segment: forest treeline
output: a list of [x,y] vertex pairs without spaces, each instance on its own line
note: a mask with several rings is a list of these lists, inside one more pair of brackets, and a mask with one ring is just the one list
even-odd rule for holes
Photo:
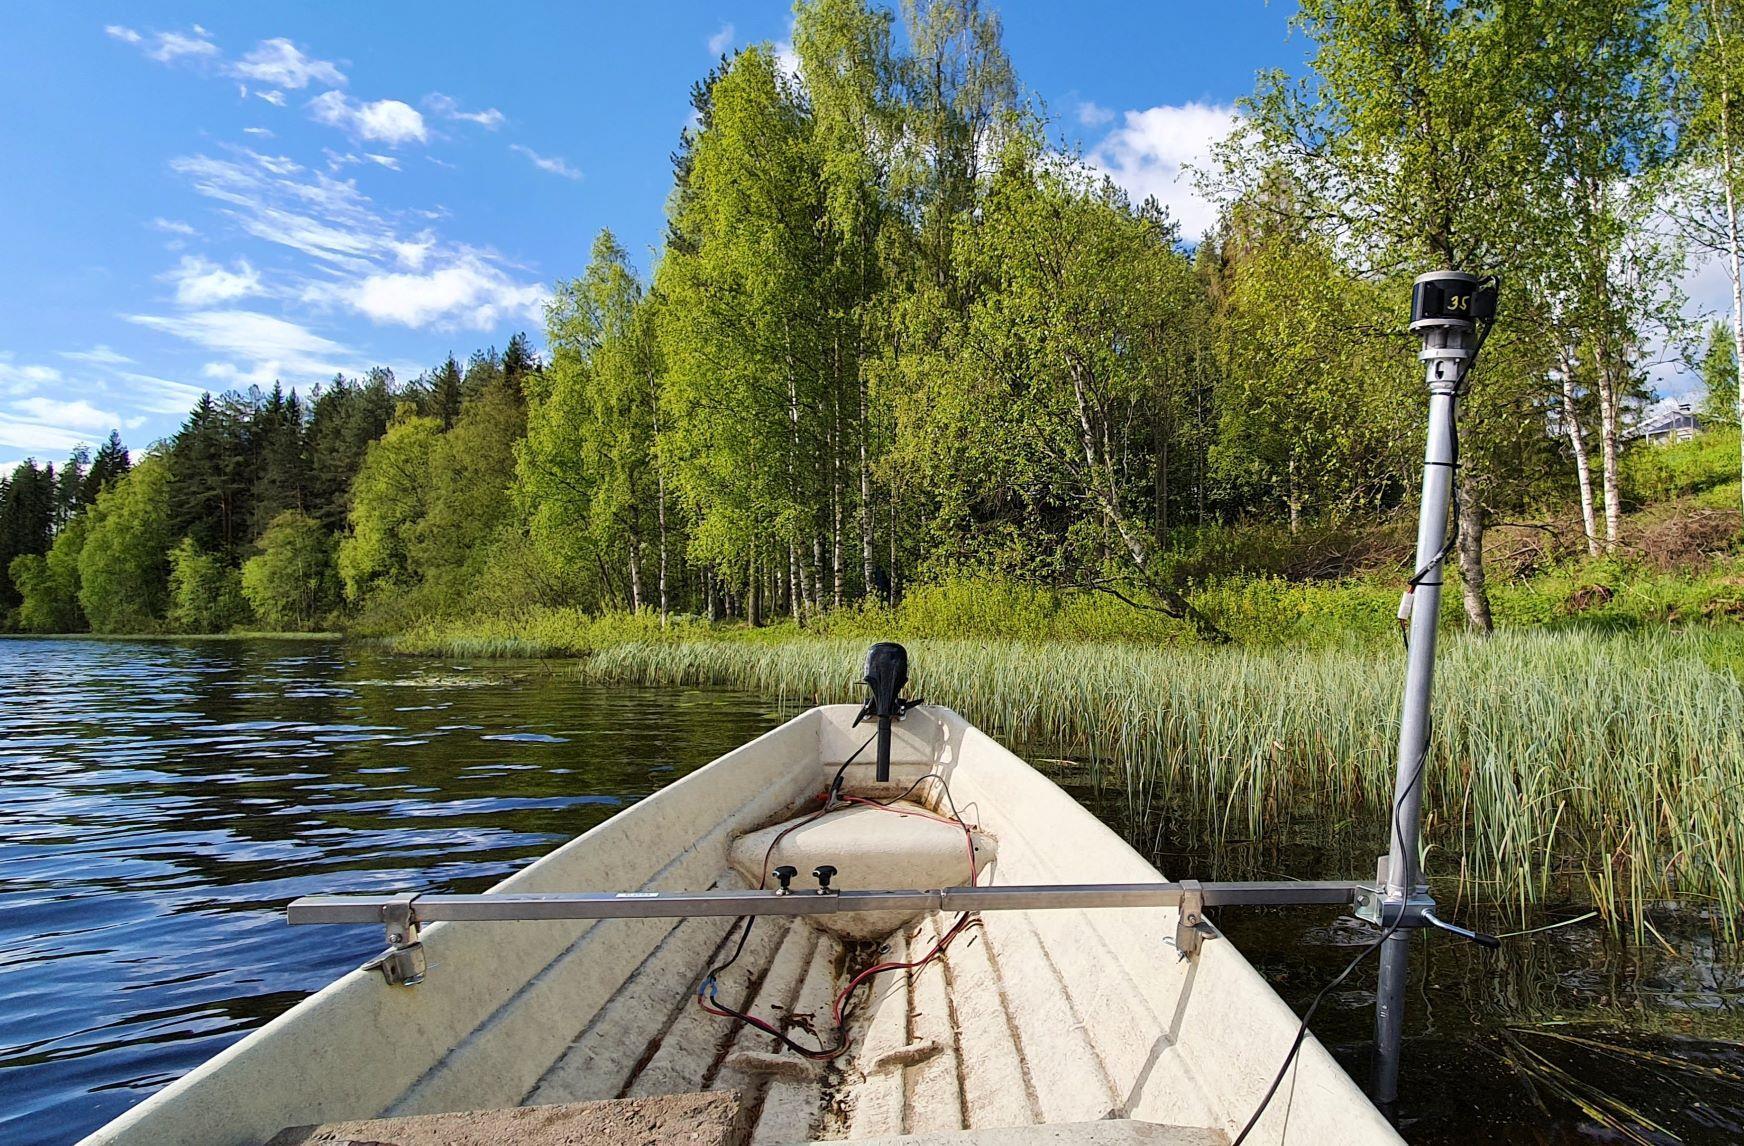
[[1295,21],[1315,47],[1308,77],[1265,72],[1202,182],[1222,207],[1210,234],[1186,236],[1157,202],[1135,202],[1066,141],[1013,74],[994,11],[973,0],[909,0],[898,13],[852,0],[802,0],[795,8],[792,71],[768,44],[725,57],[691,91],[695,114],[676,147],[663,250],[646,277],[608,230],[581,275],[554,288],[540,361],[524,337],[401,383],[384,370],[313,389],[204,398],[178,432],[129,467],[118,443],[52,471],[27,462],[5,483],[2,545],[12,626],[38,630],[310,628],[360,616],[385,629],[423,618],[561,606],[763,620],[892,601],[914,582],[975,575],[1104,592],[1216,632],[1186,600],[1193,579],[1239,569],[1239,532],[1257,524],[1291,531],[1383,521],[1410,509],[1421,465],[1425,394],[1405,316],[1413,275],[1442,267],[1500,276],[1501,315],[1462,407],[1458,566],[1470,624],[1490,627],[1483,538],[1493,523],[1578,504],[1585,549],[1596,556],[1619,544],[1628,420],[1664,354],[1699,355],[1713,421],[1737,421],[1740,322],[1689,330],[1676,286],[1694,259],[1738,252],[1735,93],[1744,90],[1744,12],[1706,2],[1374,5],[1356,0],[1305,0]]

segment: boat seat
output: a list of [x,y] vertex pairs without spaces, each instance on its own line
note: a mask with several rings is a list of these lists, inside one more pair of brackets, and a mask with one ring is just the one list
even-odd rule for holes
[[[831,886],[845,890],[928,889],[961,886],[971,882],[969,842],[963,829],[918,804],[904,801],[885,807],[851,803],[807,824],[803,815],[742,836],[733,843],[729,856],[734,869],[753,886],[774,886],[774,877],[766,875],[782,865],[791,865],[801,873],[792,886],[795,894],[813,894],[817,888],[810,873],[825,863],[838,869]],[[917,912],[884,911],[846,913],[804,917],[806,922],[849,942],[878,941],[918,916]],[[984,832],[972,831],[976,875],[982,873],[997,856],[996,841]]]

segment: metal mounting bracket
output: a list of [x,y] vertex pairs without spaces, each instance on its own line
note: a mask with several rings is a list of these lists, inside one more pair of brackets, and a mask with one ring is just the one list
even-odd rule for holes
[[1197,954],[1204,938],[1215,935],[1214,929],[1203,919],[1204,905],[1204,895],[1202,885],[1198,880],[1179,880],[1181,889],[1175,943],[1179,958],[1186,959]]
[[397,894],[381,904],[381,916],[389,946],[383,953],[364,965],[365,970],[380,970],[389,985],[411,987],[422,981],[427,971],[427,960],[420,938],[420,927],[413,914],[412,905],[419,892]]

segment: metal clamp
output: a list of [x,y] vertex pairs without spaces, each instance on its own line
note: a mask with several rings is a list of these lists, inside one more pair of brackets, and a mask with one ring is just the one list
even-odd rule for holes
[[1418,890],[1408,898],[1390,897],[1384,887],[1365,887],[1356,889],[1353,915],[1378,927],[1407,929],[1427,926],[1424,916],[1433,912],[1436,902],[1425,890]]
[[420,893],[412,892],[395,895],[381,905],[381,916],[389,946],[383,953],[364,965],[365,970],[380,970],[387,983],[394,986],[413,986],[425,979],[427,961],[420,937],[420,928],[411,906]]
[[1181,887],[1175,943],[1179,958],[1185,959],[1197,954],[1204,938],[1216,935],[1215,930],[1203,919],[1204,905],[1204,894],[1201,883],[1196,880],[1185,879],[1178,882]]

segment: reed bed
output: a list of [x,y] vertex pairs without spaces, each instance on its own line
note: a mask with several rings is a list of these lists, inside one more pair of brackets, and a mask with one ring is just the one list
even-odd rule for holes
[[[1448,642],[1438,668],[1435,737],[1426,775],[1428,868],[1486,902],[1525,912],[1534,905],[1587,899],[1613,924],[1649,925],[1649,909],[1675,906],[1707,916],[1726,938],[1736,940],[1744,906],[1744,694],[1736,670],[1744,640],[1733,632],[1663,632],[1622,637],[1527,632]],[[1395,766],[1394,734],[1402,673],[1399,652],[1370,647],[1256,650],[911,640],[916,691],[1003,735],[1032,743],[1058,743],[1091,760],[1093,780],[1123,806],[1129,828],[1185,813],[1219,839],[1254,838],[1304,816],[1327,830],[1372,835],[1373,854],[1382,850]],[[795,639],[775,643],[670,636],[619,642],[587,654],[576,669],[586,680],[651,685],[729,685],[754,690],[788,705],[857,698],[862,639]]]

